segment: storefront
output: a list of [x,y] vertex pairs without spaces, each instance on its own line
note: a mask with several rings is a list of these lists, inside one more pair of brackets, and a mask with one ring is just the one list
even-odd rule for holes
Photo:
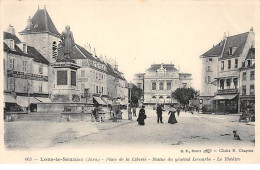
[[216,95],[213,99],[213,111],[217,113],[229,114],[232,113],[238,113],[238,95],[236,94],[228,94],[224,95]]

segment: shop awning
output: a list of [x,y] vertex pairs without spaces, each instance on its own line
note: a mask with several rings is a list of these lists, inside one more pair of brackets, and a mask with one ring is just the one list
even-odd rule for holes
[[217,95],[212,99],[215,100],[230,100],[236,97],[238,95],[236,94],[232,94],[228,95]]
[[16,103],[16,99],[14,98],[10,95],[4,95],[4,102],[9,103]]
[[27,107],[30,105],[28,104],[34,103],[32,104],[42,103],[38,100],[37,100],[33,97],[28,97],[30,98],[23,96],[17,96],[16,100],[17,104],[21,106],[22,107]]
[[106,105],[103,100],[99,97],[97,97],[93,96],[93,97],[96,101],[98,104],[102,105]]
[[52,101],[48,98],[39,97],[35,97],[36,99],[43,103],[51,103]]

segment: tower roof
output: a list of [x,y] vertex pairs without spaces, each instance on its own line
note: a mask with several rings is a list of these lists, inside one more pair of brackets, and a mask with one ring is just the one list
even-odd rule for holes
[[42,9],[38,9],[32,18],[31,20],[29,17],[26,28],[22,31],[21,30],[20,34],[40,33],[50,33],[56,35],[54,36],[59,36],[60,34],[57,30],[55,26],[46,9],[47,8]]

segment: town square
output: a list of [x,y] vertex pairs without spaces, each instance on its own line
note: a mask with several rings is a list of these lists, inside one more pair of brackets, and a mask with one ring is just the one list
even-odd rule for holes
[[[137,6],[134,2],[127,5],[118,2],[118,8],[109,3],[93,2],[70,3],[66,2],[43,3],[35,2],[29,5],[21,2],[12,4],[7,2],[3,3],[5,18],[3,22],[3,108],[4,144],[7,150],[86,148],[92,148],[102,146],[121,146],[168,147],[177,148],[189,146],[226,146],[239,147],[243,153],[243,148],[253,148],[255,144],[255,42],[255,30],[254,13],[250,10],[252,5],[248,4],[228,14],[229,18],[224,17],[232,4],[223,5],[217,2],[205,5],[195,4],[196,8],[190,5],[183,3],[178,4],[167,2],[161,4],[160,9],[150,2],[141,2]],[[21,6],[26,12],[16,11]]]

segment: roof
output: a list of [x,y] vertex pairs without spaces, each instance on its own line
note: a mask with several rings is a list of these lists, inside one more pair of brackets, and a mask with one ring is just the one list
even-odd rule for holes
[[146,70],[149,72],[155,72],[162,67],[160,66],[163,65],[163,68],[166,68],[167,72],[177,72],[178,71],[174,66],[173,64],[152,64],[154,65],[150,65],[152,66]]
[[[243,51],[249,32],[244,32],[246,33],[243,33],[236,35],[228,37],[227,38],[226,43],[223,54],[222,58],[226,58],[232,56],[236,56],[240,55]],[[229,55],[229,48],[231,47],[237,47],[237,48],[232,55]]]
[[246,59],[246,60],[249,59],[255,59],[255,48],[251,48],[248,53]]
[[60,34],[57,30],[55,26],[46,9],[38,9],[34,15],[31,20],[31,24],[32,23],[28,29],[28,25],[23,31],[19,32],[22,34],[37,33],[49,33],[53,34],[57,36],[60,36]]
[[213,57],[220,56],[222,52],[224,45],[224,41],[221,41],[221,42],[214,46],[209,50],[203,54],[202,55],[202,56],[207,57]]
[[92,56],[93,55],[89,52],[84,48],[77,44],[76,45],[77,49],[75,54],[70,58],[75,59],[84,59],[88,58],[86,59],[97,60]]
[[107,74],[117,78],[121,78],[120,79],[124,80],[126,79],[119,74],[120,73],[115,72],[111,65],[108,63],[107,64]]
[[[243,51],[245,45],[249,32],[245,32],[237,35],[227,37],[227,39],[226,40],[222,40],[220,43],[215,46],[214,46],[209,50],[203,54],[202,55],[202,56],[207,57],[216,57],[221,55],[221,54],[223,50],[223,55],[222,58],[228,58],[226,57],[236,56],[240,55]],[[232,55],[229,55],[229,48],[231,47],[237,47],[237,48]],[[223,49],[223,47],[224,48],[224,52]]]
[[[34,61],[39,63],[48,64],[49,64],[48,60],[41,55],[34,47],[28,46],[27,47],[27,53],[25,53],[18,47],[16,43],[15,44],[14,50],[11,50],[5,42],[4,41],[3,48],[4,46],[4,51],[10,53],[22,56],[24,56],[28,57],[33,58]],[[21,42],[16,35],[14,35],[10,36],[8,32],[4,32],[4,39],[12,39],[17,42],[21,43]]]
[[3,38],[4,40],[7,39],[13,39],[15,43],[16,44],[21,43],[21,42],[16,35],[14,35],[8,32],[4,32],[3,34]]

